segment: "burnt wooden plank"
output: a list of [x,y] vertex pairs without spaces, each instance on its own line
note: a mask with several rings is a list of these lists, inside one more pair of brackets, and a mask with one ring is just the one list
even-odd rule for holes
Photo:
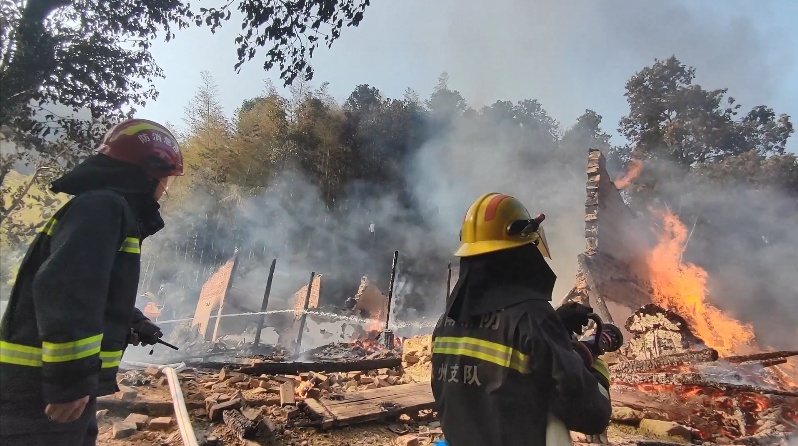
[[419,390],[417,391],[402,393],[393,393],[362,400],[357,400],[335,405],[326,404],[327,408],[338,418],[345,418],[351,416],[357,416],[364,412],[371,412],[375,408],[379,408],[385,403],[390,403],[398,405],[390,412],[403,413],[411,410],[404,407],[414,407],[420,404],[422,405],[431,400],[431,392],[427,390]]
[[787,358],[787,357],[798,356],[798,351],[777,351],[773,352],[764,352],[746,355],[724,357],[723,360],[734,363],[738,363],[750,361],[759,361],[763,360]]
[[653,359],[635,360],[620,363],[611,367],[612,372],[624,372],[631,373],[677,366],[687,364],[695,364],[699,363],[712,362],[718,360],[718,352],[713,349],[703,349],[703,350],[678,354],[668,355],[664,355]]
[[280,402],[281,406],[291,405],[295,404],[295,389],[293,381],[285,381],[280,386]]
[[334,426],[335,418],[325,406],[323,402],[315,399],[306,399],[304,402],[309,411],[316,415],[319,419],[320,427],[323,429],[328,429]]
[[434,405],[434,400],[429,383],[416,383],[369,390],[360,392],[343,394],[343,400],[332,400],[316,401],[309,399],[305,401],[309,410],[322,420],[323,425],[327,427],[349,425],[384,419],[388,416],[430,408]]

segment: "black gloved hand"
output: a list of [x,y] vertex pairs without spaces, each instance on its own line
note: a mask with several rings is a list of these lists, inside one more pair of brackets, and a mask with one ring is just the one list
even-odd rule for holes
[[163,334],[158,326],[151,322],[150,320],[146,319],[139,321],[132,324],[131,329],[141,344],[146,345],[153,345],[157,343],[157,340],[164,336]]
[[580,334],[584,331],[583,327],[589,323],[588,314],[593,313],[593,309],[591,307],[574,302],[570,302],[561,306],[555,310],[563,325],[569,333]]

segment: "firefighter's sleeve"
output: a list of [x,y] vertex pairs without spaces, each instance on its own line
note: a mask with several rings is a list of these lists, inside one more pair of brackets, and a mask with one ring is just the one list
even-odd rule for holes
[[557,319],[549,318],[539,325],[536,342],[540,343],[535,350],[550,358],[550,376],[553,382],[550,404],[552,413],[562,421],[569,430],[591,435],[602,434],[609,425],[612,409],[608,391],[610,381],[601,378],[609,375],[605,364],[600,359],[593,364],[595,371],[586,367],[582,358],[573,350],[567,333]]
[[142,311],[137,308],[134,308],[133,317],[132,315],[131,325],[135,325],[144,321],[150,321],[150,319],[143,314]]
[[87,395],[94,395],[98,382],[98,374],[101,368],[100,349],[103,336],[104,317],[113,264],[123,239],[123,199],[107,193],[91,193],[76,197],[65,214],[53,225],[50,244],[50,256],[43,262],[33,281],[33,296],[39,333],[42,343],[42,368],[43,394],[46,403],[61,403],[73,401]]

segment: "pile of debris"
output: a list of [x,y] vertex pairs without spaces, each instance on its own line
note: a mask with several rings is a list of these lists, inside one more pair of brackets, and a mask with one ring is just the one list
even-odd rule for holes
[[686,440],[712,441],[718,443],[741,442],[745,444],[772,444],[773,439],[782,439],[798,425],[798,391],[787,388],[779,379],[779,374],[769,370],[772,366],[784,363],[788,357],[798,355],[798,351],[772,352],[721,358],[716,350],[706,347],[684,324],[684,319],[650,303],[628,318],[625,328],[632,333],[632,337],[621,351],[626,353],[610,359],[613,386],[611,390],[616,421],[651,430],[651,426],[671,426],[666,430]]
[[616,323],[622,330],[627,344],[615,354],[605,357],[611,365],[613,385],[611,391],[615,420],[660,435],[680,437],[683,441],[710,441],[720,444],[777,444],[798,427],[798,389],[794,384],[796,376],[783,366],[796,352],[759,352],[754,341],[751,329],[707,302],[706,270],[682,260],[689,233],[671,211],[651,216],[663,219],[663,225],[653,225],[646,216],[639,218],[625,204],[620,192],[609,178],[603,157],[599,151],[591,150],[587,170],[585,225],[586,252],[578,256],[579,269],[575,287],[564,300],[589,304],[607,322]]
[[[394,433],[390,441],[398,434],[406,434],[412,431],[414,442],[407,438],[405,444],[417,444],[420,439],[441,435],[430,409],[432,403],[427,380],[418,384],[413,377],[404,373],[399,352],[388,358],[395,362],[393,367],[333,372],[309,371],[293,373],[256,374],[257,368],[281,363],[254,362],[247,366],[225,366],[216,372],[205,369],[187,369],[178,373],[186,407],[190,412],[195,432],[205,432],[205,444],[245,444],[245,440],[275,441],[279,444],[302,444],[300,438],[309,437],[301,428],[314,430],[381,420],[390,421],[389,430]],[[119,375],[120,390],[116,395],[99,399],[100,416],[111,426],[103,430],[105,440],[141,441],[151,444],[178,445],[180,441],[169,395],[168,381],[158,366],[151,366],[143,370],[129,371]],[[338,362],[352,368],[360,368],[362,364],[386,359],[365,359],[375,353],[355,343],[349,347],[363,349],[366,358]],[[320,368],[333,362],[304,363],[306,368]],[[296,370],[299,363],[282,363]],[[341,349],[341,345],[331,345],[326,350]],[[110,416],[122,413],[115,422]]]

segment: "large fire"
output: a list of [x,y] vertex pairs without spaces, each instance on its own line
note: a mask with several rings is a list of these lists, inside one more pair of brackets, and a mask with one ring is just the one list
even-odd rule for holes
[[725,314],[717,308],[706,302],[708,272],[696,265],[682,262],[682,256],[685,250],[688,233],[686,226],[671,211],[651,210],[662,222],[662,229],[656,246],[647,254],[647,259],[651,282],[654,289],[654,302],[683,316],[690,324],[690,328],[710,347],[715,349],[722,355],[730,355],[740,352],[740,349],[750,345],[754,337],[753,329],[750,325],[744,324]]

